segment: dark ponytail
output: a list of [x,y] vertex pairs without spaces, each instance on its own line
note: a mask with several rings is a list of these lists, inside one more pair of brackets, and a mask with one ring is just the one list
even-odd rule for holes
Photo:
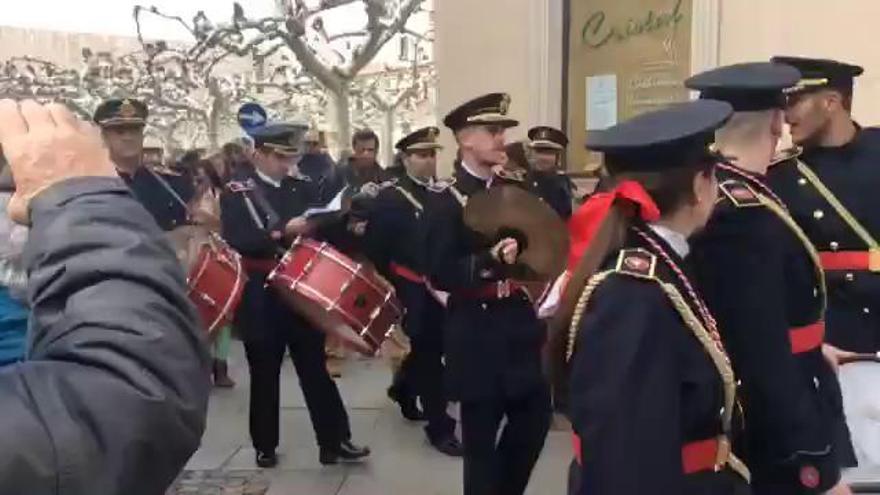
[[[612,205],[586,250],[579,260],[567,283],[560,300],[560,304],[549,326],[547,366],[557,405],[565,401],[568,389],[569,369],[567,354],[572,321],[578,301],[587,283],[599,270],[610,255],[622,248],[628,231],[638,215],[638,205],[628,200],[618,199]],[[610,191],[619,183],[625,180],[632,180],[640,183],[653,200],[662,215],[670,214],[687,205],[696,201],[693,188],[694,178],[699,174],[708,176],[714,173],[715,162],[701,162],[694,165],[674,168],[662,173],[652,172],[623,172],[615,174],[609,165],[612,175],[606,177],[606,191]]]
[[636,206],[626,200],[619,200],[612,205],[575,269],[571,274],[561,297],[559,306],[549,325],[548,347],[549,377],[557,404],[566,402],[568,388],[569,370],[567,356],[570,328],[578,301],[585,286],[602,265],[608,256],[622,247],[626,233],[631,223]]

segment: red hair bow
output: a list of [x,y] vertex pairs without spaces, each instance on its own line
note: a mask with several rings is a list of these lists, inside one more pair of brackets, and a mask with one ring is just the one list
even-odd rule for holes
[[573,272],[579,260],[586,250],[607,215],[610,208],[618,199],[626,200],[638,205],[638,214],[641,219],[647,222],[654,222],[660,219],[660,212],[655,202],[640,183],[632,180],[627,180],[622,182],[610,192],[595,193],[573,214],[568,223],[570,238],[570,244],[568,262],[568,270]]

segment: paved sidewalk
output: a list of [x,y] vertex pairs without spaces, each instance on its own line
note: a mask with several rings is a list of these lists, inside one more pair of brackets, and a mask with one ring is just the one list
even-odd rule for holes
[[[427,446],[420,424],[409,423],[400,417],[396,408],[385,396],[390,374],[388,363],[381,359],[367,360],[350,357],[343,368],[343,376],[338,382],[350,415],[355,442],[369,445],[374,452],[366,464],[358,466],[320,466],[313,433],[294,371],[288,359],[283,369],[281,444],[279,450],[279,466],[271,470],[258,470],[254,463],[254,452],[250,445],[247,429],[247,370],[241,343],[234,343],[230,362],[231,374],[239,385],[233,390],[214,390],[210,406],[208,425],[201,448],[192,458],[178,483],[169,493],[184,495],[292,495],[461,495],[462,461],[444,456]],[[564,494],[567,467],[570,457],[568,433],[553,431],[549,436],[541,459],[533,475],[529,495],[547,495]]]

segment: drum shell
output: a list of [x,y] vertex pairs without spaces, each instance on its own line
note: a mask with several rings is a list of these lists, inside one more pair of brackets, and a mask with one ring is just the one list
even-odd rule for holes
[[200,246],[198,255],[187,276],[188,295],[196,308],[206,331],[212,337],[220,330],[231,322],[237,308],[241,301],[246,281],[246,277],[238,254],[224,244],[205,243]]
[[391,331],[392,325],[400,320],[403,312],[402,306],[395,296],[393,287],[377,273],[371,266],[353,261],[328,244],[304,238],[296,240],[267,279],[267,284],[277,291],[288,306],[305,317],[320,330],[337,336],[363,354],[372,355],[376,353]]

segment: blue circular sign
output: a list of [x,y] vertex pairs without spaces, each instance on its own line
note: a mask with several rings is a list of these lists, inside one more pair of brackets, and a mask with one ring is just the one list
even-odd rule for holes
[[264,126],[267,121],[267,113],[263,107],[256,103],[245,103],[239,109],[237,115],[238,122],[242,129],[249,131]]

